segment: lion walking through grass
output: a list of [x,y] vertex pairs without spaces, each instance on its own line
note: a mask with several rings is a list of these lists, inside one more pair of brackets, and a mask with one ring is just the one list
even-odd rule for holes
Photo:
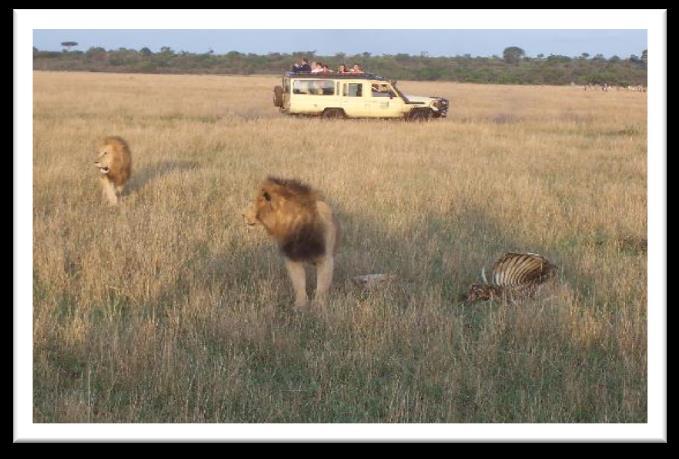
[[339,225],[330,207],[322,198],[319,192],[296,180],[268,177],[261,185],[253,204],[243,215],[249,225],[261,224],[276,241],[285,260],[286,268],[293,286],[295,297],[295,307],[300,308],[307,306],[305,264],[310,264],[316,267],[317,282],[314,302],[320,305],[324,304],[333,279],[334,259],[339,244]]
[[123,190],[131,175],[131,169],[132,165],[130,149],[126,141],[120,137],[116,136],[110,136],[103,139],[98,148],[98,156],[95,165],[99,170],[100,174],[100,181],[104,198],[110,205],[117,205],[120,201]]

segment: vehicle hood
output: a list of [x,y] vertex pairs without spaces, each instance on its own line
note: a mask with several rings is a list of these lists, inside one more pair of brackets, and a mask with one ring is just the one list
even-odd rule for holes
[[407,95],[406,93],[405,97],[409,100],[408,101],[416,103],[427,103],[433,100],[434,100],[434,98],[423,96]]
[[428,97],[424,96],[414,96],[406,95],[407,103],[417,105],[423,105],[428,106],[430,105],[434,108],[442,112],[447,112],[449,105],[449,101],[442,97],[432,96]]

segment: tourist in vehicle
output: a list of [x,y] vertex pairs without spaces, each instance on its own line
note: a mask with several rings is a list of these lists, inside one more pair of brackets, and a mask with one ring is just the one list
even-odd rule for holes
[[309,89],[308,94],[315,95],[322,95],[323,93],[322,85],[320,80],[315,80],[317,81],[312,81],[308,82],[309,86]]
[[302,57],[297,63],[293,64],[292,71],[296,73],[306,72],[310,72],[311,68],[308,62],[308,58]]
[[351,67],[350,73],[364,73],[362,68],[359,64],[355,63],[352,68]]
[[338,73],[342,74],[349,73],[350,73],[345,64],[341,64],[338,69]]
[[391,90],[387,84],[381,83],[371,83],[372,95],[374,97],[396,97],[395,93]]
[[323,69],[322,65],[318,62],[312,62],[311,71],[311,73],[320,73],[324,70]]
[[332,73],[332,70],[330,70],[327,64],[322,64],[322,67],[323,73]]

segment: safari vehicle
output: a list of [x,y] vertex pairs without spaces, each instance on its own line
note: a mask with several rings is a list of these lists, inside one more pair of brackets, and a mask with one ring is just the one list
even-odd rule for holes
[[287,72],[282,79],[282,85],[274,88],[274,104],[283,113],[294,115],[320,116],[324,118],[403,118],[411,120],[425,120],[447,116],[450,101],[441,97],[427,97],[404,95],[396,86],[396,82],[387,80],[382,77],[366,73],[341,74],[335,73],[299,73]]

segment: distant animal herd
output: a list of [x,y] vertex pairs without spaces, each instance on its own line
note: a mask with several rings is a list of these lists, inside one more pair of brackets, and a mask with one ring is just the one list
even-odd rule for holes
[[606,92],[613,89],[617,91],[623,90],[635,92],[647,92],[647,87],[640,85],[636,85],[620,86],[616,85],[612,86],[606,83],[601,84],[588,84],[583,86],[583,91],[594,91],[598,90]]
[[[260,185],[253,202],[242,214],[245,221],[250,226],[261,225],[277,243],[293,287],[296,308],[303,309],[310,305],[321,306],[325,304],[333,279],[335,260],[340,241],[340,225],[332,209],[320,192],[295,179],[286,179],[268,176]],[[555,278],[557,267],[539,254],[507,252],[493,266],[491,282],[487,281],[482,271],[484,284],[474,283],[463,297],[464,304],[487,300],[501,300],[513,302],[534,296],[547,281]],[[108,136],[100,142],[95,163],[98,170],[104,201],[113,207],[120,204],[125,186],[131,177],[132,169],[132,156],[128,143],[120,136]],[[364,286],[373,286],[383,281],[394,280],[397,276],[389,274],[368,274],[354,277],[355,283]],[[305,265],[312,265],[316,271],[317,284],[313,301],[309,301],[306,291]]]

